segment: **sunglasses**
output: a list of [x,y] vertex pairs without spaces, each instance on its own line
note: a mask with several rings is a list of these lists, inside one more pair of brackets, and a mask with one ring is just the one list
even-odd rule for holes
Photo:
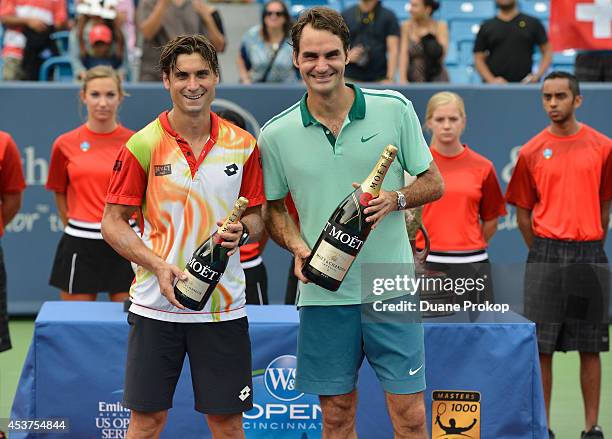
[[285,15],[284,12],[272,11],[266,11],[264,15],[267,16],[272,16],[274,15],[278,17],[283,17]]

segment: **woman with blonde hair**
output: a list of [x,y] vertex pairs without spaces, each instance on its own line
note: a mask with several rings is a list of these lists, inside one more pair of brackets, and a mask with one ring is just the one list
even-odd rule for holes
[[58,213],[65,226],[65,230],[57,249],[50,279],[50,284],[60,289],[62,300],[86,300],[95,301],[98,293],[108,292],[112,301],[124,301],[128,296],[128,291],[134,275],[130,263],[115,252],[102,238],[100,226],[108,186],[112,172],[120,169],[121,163],[115,161],[119,149],[134,133],[120,124],[117,119],[117,112],[125,94],[119,74],[108,66],[97,66],[85,72],[79,96],[81,101],[87,108],[87,119],[85,123],[73,130],[58,136],[53,145],[46,188],[54,192]]
[[[423,210],[423,223],[429,235],[430,241],[430,252],[427,258],[427,268],[432,271],[444,272],[448,276],[455,279],[462,278],[482,279],[486,285],[473,292],[465,292],[464,299],[480,303],[484,300],[493,300],[493,296],[487,250],[488,243],[497,230],[498,218],[506,214],[505,202],[501,190],[492,162],[476,152],[461,142],[461,136],[466,126],[466,115],[464,103],[461,97],[454,93],[445,91],[434,94],[428,102],[426,113],[426,126],[432,133],[430,149],[435,162],[444,178],[445,192],[442,198],[425,206]],[[420,236],[417,241],[417,247],[424,248],[424,239]]]

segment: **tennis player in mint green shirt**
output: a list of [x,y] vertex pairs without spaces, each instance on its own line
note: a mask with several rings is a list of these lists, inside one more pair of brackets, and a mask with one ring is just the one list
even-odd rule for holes
[[[264,216],[271,238],[294,254],[296,275],[300,281],[299,289],[300,325],[296,387],[300,391],[319,395],[323,414],[324,438],[356,438],[354,418],[357,403],[356,380],[362,360],[367,357],[386,393],[389,411],[398,438],[426,438],[424,401],[425,377],[423,327],[412,319],[395,318],[373,322],[365,318],[372,306],[362,292],[361,268],[366,264],[397,264],[407,271],[412,259],[402,209],[419,206],[439,198],[443,191],[443,183],[422,134],[420,124],[410,101],[396,91],[363,89],[344,82],[344,70],[348,60],[349,31],[340,14],[328,8],[317,7],[304,12],[293,27],[294,62],[306,84],[307,91],[302,100],[273,118],[262,129],[259,140],[263,163],[265,192],[268,202]],[[352,183],[364,181],[388,143],[398,147],[397,157],[388,171],[379,197],[371,201],[365,212],[373,226],[373,230],[337,292],[331,292],[307,281],[301,273],[301,268],[333,210],[353,190]],[[299,232],[285,209],[284,199],[290,191],[300,218]],[[378,296],[374,300],[391,303],[407,293],[398,291]],[[410,187],[404,187],[404,170],[418,177]]]

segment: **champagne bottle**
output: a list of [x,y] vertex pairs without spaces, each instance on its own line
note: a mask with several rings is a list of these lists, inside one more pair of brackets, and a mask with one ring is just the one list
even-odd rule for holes
[[397,148],[392,145],[388,145],[370,174],[361,185],[345,198],[337,207],[327,222],[302,270],[305,277],[316,284],[331,291],[337,291],[354,260],[361,249],[371,230],[371,223],[365,222],[366,216],[363,211],[367,207],[370,200],[378,197],[383,180],[389,168],[397,153]]
[[209,236],[194,252],[184,271],[188,278],[177,282],[174,288],[175,295],[179,303],[187,308],[198,311],[202,310],[214,291],[226,268],[229,258],[226,254],[231,250],[220,245],[222,241],[219,235],[227,230],[229,224],[238,222],[248,205],[248,200],[241,196],[236,202],[231,213],[218,231]]

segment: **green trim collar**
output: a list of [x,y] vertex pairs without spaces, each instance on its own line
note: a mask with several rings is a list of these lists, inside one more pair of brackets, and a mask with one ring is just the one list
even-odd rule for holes
[[[353,84],[347,83],[345,84],[354,90],[355,94],[355,98],[348,115],[350,121],[365,118],[366,110],[366,104],[364,95],[360,88]],[[308,93],[306,92],[303,96],[300,102],[300,109],[303,126],[306,127],[310,125],[318,124],[318,122],[311,114],[307,106],[307,99]]]

